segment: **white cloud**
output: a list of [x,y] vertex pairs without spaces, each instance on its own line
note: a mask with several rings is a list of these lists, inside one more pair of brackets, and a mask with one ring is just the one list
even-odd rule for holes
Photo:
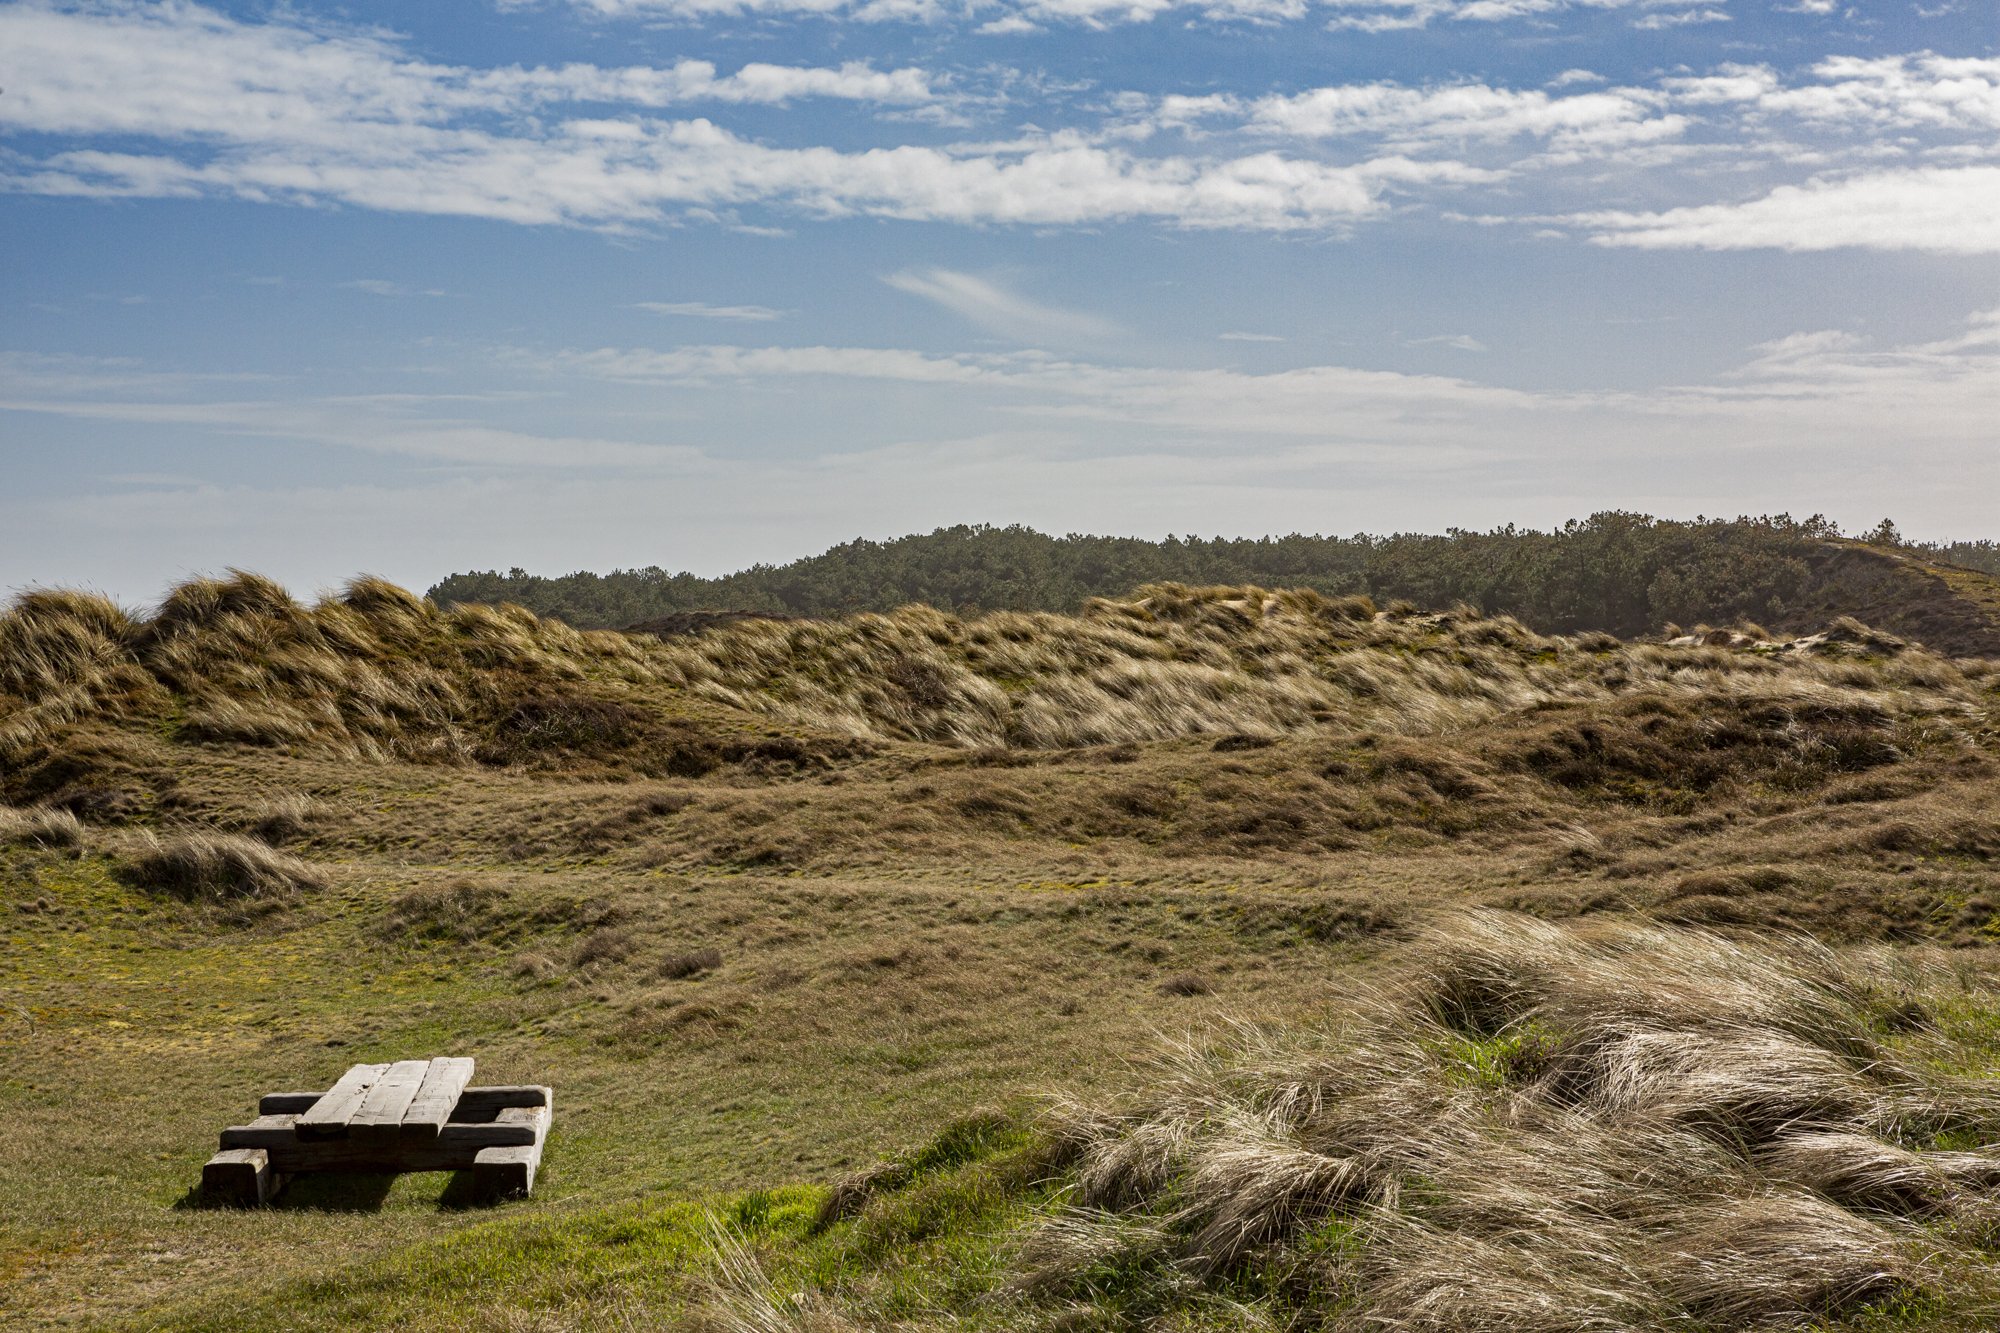
[[574,64],[556,68],[511,68],[465,74],[463,84],[472,96],[489,95],[495,107],[512,108],[539,102],[606,103],[653,108],[703,101],[779,105],[796,99],[816,97],[893,104],[917,104],[935,99],[929,75],[918,69],[876,70],[866,62],[852,61],[835,68],[792,67],[760,63],[746,64],[730,75],[718,78],[715,65],[705,60],[684,60],[669,68],[607,68]]
[[1634,27],[1641,30],[1654,31],[1682,26],[1731,21],[1731,16],[1727,12],[1714,8],[1650,13],[1634,21]]
[[1704,4],[1706,0],[1322,0],[1336,13],[1331,26],[1376,32],[1425,27],[1435,20],[1470,22],[1498,22],[1576,10],[1612,10],[1638,7],[1671,14],[1681,7]]
[[[744,138],[706,119],[666,120],[631,114],[547,120],[531,111],[549,97],[649,95],[624,71],[475,71],[411,62],[381,38],[333,35],[278,24],[246,25],[177,0],[145,11],[122,3],[80,14],[29,6],[0,11],[0,127],[59,135],[117,134],[152,143],[17,156],[0,168],[0,189],[59,196],[113,198],[226,196],[283,204],[338,203],[389,211],[477,216],[524,223],[626,228],[759,206],[820,217],[859,215],[966,223],[1086,224],[1146,218],[1189,227],[1330,228],[1384,211],[1384,193],[1403,186],[1481,182],[1492,175],[1449,161],[1414,161],[1399,155],[1341,165],[1258,151],[1235,157],[1141,156],[1064,132],[997,146],[781,147]],[[754,65],[732,77],[766,101],[853,77],[858,91],[876,76],[857,66],[813,72]],[[500,127],[491,122],[496,108],[521,113]]]
[[1791,118],[1815,127],[1870,133],[1896,128],[1974,133],[2000,129],[2000,59],[1949,57],[1925,52],[1869,58],[1838,56],[1819,61],[1803,77],[1788,83],[1769,66],[1726,64],[1707,74],[1669,77],[1660,86],[1677,103],[1694,107],[1728,107],[1767,118]]
[[474,130],[363,137],[350,147],[258,145],[196,161],[173,155],[74,150],[0,176],[0,187],[47,195],[102,198],[232,196],[266,203],[338,202],[380,210],[487,217],[520,223],[626,227],[660,221],[680,213],[763,205],[823,218],[859,215],[958,223],[1084,224],[1149,219],[1195,228],[1326,229],[1381,213],[1386,191],[1402,185],[1480,183],[1495,175],[1459,163],[1392,156],[1339,166],[1263,151],[1233,158],[1144,157],[1063,135],[1012,151],[902,146],[855,151],[772,147],[743,139],[706,120],[634,122],[570,122],[539,138],[497,136]]
[[1222,341],[1256,343],[1282,343],[1288,341],[1284,337],[1272,334],[1242,331],[1229,331],[1217,335],[1218,340]]
[[[1913,55],[1829,58],[1792,75],[1745,63],[1669,74],[1646,86],[1566,89],[1596,76],[1573,70],[1545,88],[1367,82],[1264,95],[1111,94],[1097,124],[1047,131],[1029,127],[987,142],[936,143],[937,126],[875,121],[875,139],[825,146],[816,117],[787,120],[771,137],[751,137],[713,119],[662,114],[683,102],[776,105],[809,96],[856,101],[899,114],[960,113],[975,104],[923,70],[745,64],[728,75],[697,59],[660,68],[572,65],[484,69],[420,61],[390,36],[286,20],[248,24],[184,0],[78,6],[21,3],[0,9],[0,127],[20,146],[0,159],[0,190],[79,198],[209,197],[461,216],[631,232],[695,222],[767,233],[806,219],[869,217],[967,225],[1090,226],[1145,220],[1173,227],[1341,232],[1407,202],[1496,185],[1495,204],[1445,215],[1566,221],[1606,244],[1812,248],[1863,245],[1986,253],[1984,166],[2000,159],[2000,59]],[[1678,19],[1727,12],[1714,5],[1603,0],[1330,0],[1338,15],[1480,22],[1584,8]],[[1037,0],[1078,21],[1139,10],[1090,0]],[[1841,199],[1862,211],[1820,230],[1807,216]],[[1276,14],[1292,0],[1247,0],[1236,11]],[[1645,176],[1660,164],[1690,162],[1706,170]],[[1716,202],[1717,182],[1732,182],[1739,200]],[[1641,198],[1651,211],[1594,205]],[[1067,98],[1038,84],[1026,97]]]
[[1662,249],[1678,248],[1720,250],[1770,248],[1792,251],[1816,251],[1849,248],[1928,251],[1957,254],[2000,254],[2000,166],[1883,171],[1783,186],[1749,202],[1685,207],[1656,212],[1601,212],[1578,215],[1570,220],[1602,245]]
[[1101,340],[1119,335],[1121,331],[1115,323],[1090,314],[1037,303],[993,281],[971,274],[939,268],[904,271],[884,276],[883,281],[895,289],[927,300],[954,312],[980,328],[1018,341],[1058,343]]
[[418,289],[398,282],[381,279],[355,279],[338,284],[345,289],[354,290],[381,297],[402,298],[421,296],[434,298],[448,295],[444,290],[433,288]]
[[1437,335],[1403,340],[1403,345],[1411,348],[1438,347],[1480,354],[1489,350],[1486,344],[1468,334]]
[[1770,88],[1757,99],[1758,108],[1768,113],[1793,115],[1809,121],[1856,127],[1891,127],[1978,131],[2000,129],[2000,59],[1953,58],[1927,53],[1876,58],[1834,57],[1819,63],[1812,72],[1820,82],[1788,88]]
[[[1210,444],[1228,439],[1233,457],[1261,450],[1255,440],[1315,439],[1355,447],[1444,448],[1524,461],[1602,453],[1611,439],[1621,442],[1611,455],[1629,464],[1648,448],[1675,443],[1727,452],[1743,441],[1808,448],[1836,441],[1873,452],[1889,436],[1984,458],[1989,470],[2000,469],[2000,456],[1990,449],[1990,421],[2000,418],[2000,310],[1973,315],[1953,337],[1880,349],[1845,331],[1803,333],[1761,345],[1736,372],[1713,383],[1627,391],[1528,392],[1451,376],[1409,374],[1320,365],[1254,374],[1230,369],[1117,366],[1032,352],[944,356],[897,348],[689,346],[665,350],[609,348],[509,355],[513,371],[671,390],[740,388],[761,394],[788,380],[860,381],[946,394],[955,418],[986,406],[1043,420],[1136,428],[1143,438]],[[1464,334],[1419,341],[1474,350],[1481,344]]]
[[636,302],[634,308],[664,315],[747,322],[767,322],[783,317],[783,312],[770,307],[758,305],[713,305],[701,302]]
[[900,22],[937,24],[972,21],[983,34],[1016,34],[1038,31],[1046,24],[1067,23],[1097,28],[1149,22],[1171,13],[1191,13],[1209,21],[1267,23],[1298,20],[1317,13],[1330,13],[1329,26],[1368,32],[1382,32],[1426,27],[1434,21],[1499,22],[1576,10],[1643,8],[1656,11],[1698,5],[1714,10],[1707,0],[569,0],[575,7],[604,18],[667,17],[687,21],[745,17],[783,17],[849,20],[865,23]]
[[429,63],[409,56],[392,40],[374,34],[284,22],[244,23],[186,0],[105,0],[82,8],[23,2],[0,10],[0,125],[54,133],[135,133],[148,136],[211,135],[234,141],[298,142],[348,134],[354,126],[436,125],[474,112],[520,112],[545,105],[606,103],[653,108],[695,102],[779,104],[805,96],[904,105],[933,99],[929,76],[916,68],[882,71],[857,61],[826,69],[752,63],[721,77],[712,63],[689,59],[667,68],[593,66],[472,68]]
[[1323,87],[1294,95],[1259,98],[1243,108],[1252,129],[1311,138],[1368,136],[1395,146],[1417,147],[1466,140],[1496,142],[1522,137],[1545,139],[1553,151],[1596,151],[1678,137],[1689,124],[1681,115],[1660,113],[1658,96],[1627,88],[1554,97],[1542,90],[1513,90],[1481,84],[1458,84],[1417,89],[1387,82]]

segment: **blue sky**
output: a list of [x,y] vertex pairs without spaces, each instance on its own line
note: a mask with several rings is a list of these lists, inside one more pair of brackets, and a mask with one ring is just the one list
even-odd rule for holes
[[418,586],[467,567],[728,569],[960,521],[1148,535],[1543,525],[1611,506],[1672,514],[1818,510],[1856,528],[1887,514],[1920,536],[2000,536],[2000,29],[1989,0],[441,0],[420,5],[123,3],[0,3],[0,587],[86,583],[142,603],[185,574],[243,565],[313,591],[366,569]]

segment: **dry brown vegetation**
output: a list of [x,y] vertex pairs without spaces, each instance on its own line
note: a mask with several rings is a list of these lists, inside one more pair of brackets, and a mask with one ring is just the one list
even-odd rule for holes
[[[1848,1319],[1857,1328],[1974,1328],[1996,1234],[1987,1158],[2000,1137],[1984,1075],[2000,1043],[1985,959],[2000,930],[2000,663],[1950,659],[1855,623],[1784,641],[1745,625],[1654,642],[1535,635],[1513,621],[1268,590],[1153,587],[1067,615],[899,612],[833,621],[724,621],[673,639],[577,632],[513,608],[439,608],[372,579],[310,607],[254,575],[189,583],[144,618],[84,594],[32,592],[0,616],[0,1060],[0,1108],[23,1132],[0,1142],[0,1313],[19,1323],[126,1313],[145,1328],[265,1328],[234,1294],[247,1282],[299,1327],[642,1327],[705,1320],[1081,1328],[1713,1329]],[[840,1177],[962,1109],[1068,1087],[1062,1132],[1017,1128],[843,1193],[819,1230],[751,1240],[737,1291],[704,1297],[702,1229],[677,1212],[671,1247],[497,1234],[492,1254],[545,1256],[456,1287],[466,1219],[405,1191],[383,1212],[238,1219],[170,1210],[216,1128],[266,1086],[306,1086],[352,1061],[452,1050],[564,1090],[548,1198],[521,1210],[566,1235],[624,1234],[602,1209]],[[1167,1031],[1219,1024],[1148,1075],[1124,1063]],[[304,1287],[306,1232],[360,1268]],[[193,1254],[183,1290],[151,1285],[148,1254]],[[98,1112],[129,1125],[133,1153],[106,1161]],[[402,1246],[414,1269],[369,1267]]]
[[1996,1291],[1983,1254],[2000,1222],[2000,1155],[1949,1146],[2000,1139],[2000,1087],[1923,1064],[1926,1041],[1894,1036],[1935,1031],[1927,1005],[1962,1003],[1960,979],[1877,956],[1843,958],[1801,939],[1751,946],[1706,934],[1624,924],[1576,928],[1480,914],[1430,927],[1408,955],[1409,976],[1336,1025],[1239,1029],[1216,1043],[1182,1045],[1149,1091],[1110,1111],[1069,1107],[1057,1133],[1076,1162],[1062,1208],[1028,1235],[1012,1289],[1041,1300],[1088,1297],[1096,1283],[1123,1282],[1125,1301],[1169,1308],[1227,1276],[1254,1270],[1293,1308],[1324,1313],[1312,1326],[1406,1330],[1757,1327],[1807,1322],[1939,1288],[1990,1303]]
[[224,901],[281,899],[325,887],[325,878],[307,863],[256,840],[234,835],[178,833],[162,837],[144,830],[136,836],[136,845],[123,859],[122,874],[137,887],[190,901]]

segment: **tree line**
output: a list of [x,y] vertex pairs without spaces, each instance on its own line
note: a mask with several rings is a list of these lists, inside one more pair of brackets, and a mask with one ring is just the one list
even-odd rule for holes
[[[451,574],[429,590],[440,603],[513,602],[580,627],[621,628],[682,612],[730,610],[813,616],[889,610],[915,601],[965,612],[1000,609],[1070,611],[1092,596],[1117,596],[1148,582],[1309,587],[1330,595],[1361,594],[1433,608],[1468,603],[1487,613],[1509,613],[1548,633],[1600,629],[1626,636],[1655,631],[1666,623],[1779,621],[1812,583],[1814,560],[1841,531],[1822,515],[1798,520],[1787,514],[1719,519],[1670,520],[1609,510],[1547,532],[1507,526],[1481,532],[1454,529],[1441,534],[1146,539],[1075,534],[1057,537],[1020,526],[961,525],[881,542],[859,539],[784,565],[762,564],[714,579],[650,568],[544,577],[518,569]],[[1860,539],[2000,575],[2000,546],[1992,541],[1908,544],[1886,519]]]

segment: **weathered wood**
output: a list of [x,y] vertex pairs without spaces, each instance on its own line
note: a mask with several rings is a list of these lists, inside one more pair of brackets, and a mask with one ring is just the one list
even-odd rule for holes
[[476,1145],[484,1147],[522,1146],[538,1141],[545,1135],[550,1118],[550,1108],[546,1106],[503,1108],[490,1122],[450,1123],[443,1127],[438,1137],[438,1142],[459,1145]]
[[335,1138],[347,1135],[349,1122],[360,1109],[370,1090],[391,1067],[384,1064],[360,1064],[350,1068],[331,1089],[308,1110],[301,1114],[297,1129],[301,1138]]
[[482,1203],[491,1203],[513,1197],[525,1196],[531,1192],[544,1144],[538,1142],[528,1146],[487,1148],[479,1152],[473,1169],[475,1198]]
[[226,1148],[214,1155],[202,1168],[201,1199],[211,1206],[255,1207],[269,1202],[284,1185],[284,1175],[271,1167],[267,1152],[254,1148]]
[[446,1125],[434,1141],[373,1140],[365,1136],[312,1140],[297,1137],[298,1116],[261,1116],[250,1125],[227,1128],[220,1137],[223,1149],[258,1149],[266,1152],[273,1167],[284,1172],[357,1171],[426,1171],[470,1169],[480,1153],[488,1148],[533,1146],[545,1140],[551,1120],[551,1107],[503,1108],[492,1122]]
[[259,1100],[260,1115],[249,1124],[223,1130],[220,1150],[204,1170],[201,1194],[205,1200],[253,1205],[270,1201],[291,1173],[332,1171],[384,1172],[472,1170],[476,1195],[488,1201],[530,1192],[553,1116],[553,1091],[545,1085],[465,1087],[473,1069],[470,1059],[444,1058],[436,1061],[354,1066],[327,1093],[273,1093]]
[[255,1149],[297,1142],[296,1125],[299,1117],[295,1114],[288,1113],[275,1115],[262,1115],[248,1125],[225,1128],[220,1135],[220,1147],[224,1149]]
[[374,1143],[392,1143],[400,1138],[404,1115],[420,1089],[428,1072],[430,1062],[426,1060],[394,1062],[368,1091],[360,1106],[348,1121],[349,1137]]
[[[476,1114],[510,1106],[528,1106],[546,1104],[547,1088],[536,1085],[495,1085],[484,1087],[462,1087],[455,1107],[456,1112]],[[283,1092],[267,1094],[259,1101],[259,1113],[263,1115],[305,1112],[326,1096],[326,1092]],[[409,1124],[417,1106],[427,1095],[421,1088],[411,1110],[405,1116],[405,1123]],[[447,1106],[446,1119],[451,1118],[454,1108]],[[433,1069],[441,1062],[432,1061]]]
[[469,1087],[465,1089],[452,1116],[453,1120],[466,1120],[478,1115],[509,1107],[526,1107],[550,1105],[552,1100],[551,1090],[547,1086],[535,1085],[495,1085],[483,1087]]
[[457,1106],[474,1071],[474,1061],[468,1058],[443,1057],[431,1060],[420,1087],[403,1116],[401,1127],[402,1138],[419,1140],[435,1138]]
[[316,1092],[287,1092],[266,1094],[259,1100],[259,1115],[298,1114],[308,1110],[326,1094]]

